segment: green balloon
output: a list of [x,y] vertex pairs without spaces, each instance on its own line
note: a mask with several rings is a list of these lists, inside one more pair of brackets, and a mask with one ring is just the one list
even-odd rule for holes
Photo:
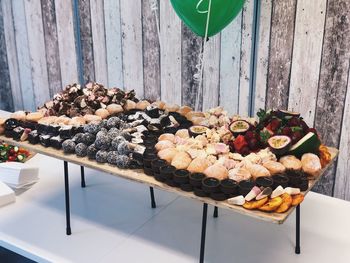
[[[204,37],[205,35],[207,19],[207,12],[209,5],[209,0],[170,0],[172,5],[180,19],[195,33],[200,36]],[[242,8],[245,0],[211,0],[211,4],[209,24],[208,31],[208,37],[212,36],[220,32],[224,28],[238,15]]]

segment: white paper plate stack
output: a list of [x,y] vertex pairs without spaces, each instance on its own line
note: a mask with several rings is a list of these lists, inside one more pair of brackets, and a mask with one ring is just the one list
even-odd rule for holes
[[29,186],[38,181],[38,168],[25,163],[9,162],[5,163],[0,163],[0,181],[1,181],[6,184],[12,188],[17,189],[29,187]]
[[15,196],[15,192],[9,187],[4,183],[0,182],[0,207],[15,202],[16,197]]

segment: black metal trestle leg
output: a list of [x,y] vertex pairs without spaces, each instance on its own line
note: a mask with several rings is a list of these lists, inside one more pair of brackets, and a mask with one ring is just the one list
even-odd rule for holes
[[205,244],[206,234],[206,230],[207,216],[207,212],[208,204],[204,203],[203,206],[202,224],[201,239],[200,252],[200,256],[199,263],[203,263],[204,261]]
[[218,207],[216,206],[215,205],[214,210],[213,217],[216,218],[218,217]]
[[156,208],[155,198],[154,195],[154,191],[153,187],[150,187],[150,191],[151,201],[151,206],[152,208]]
[[66,233],[67,235],[71,235],[70,217],[70,208],[69,191],[69,186],[68,169],[68,164],[65,160],[64,163],[64,173],[65,191],[65,198],[66,216]]
[[296,254],[300,254],[300,206],[299,204],[296,208],[296,241],[295,252]]
[[85,179],[84,166],[79,167],[81,168],[81,187],[84,188],[86,187]]

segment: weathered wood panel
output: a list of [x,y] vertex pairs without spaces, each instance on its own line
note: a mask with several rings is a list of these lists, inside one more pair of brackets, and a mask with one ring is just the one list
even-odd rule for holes
[[17,54],[19,70],[20,81],[22,93],[22,97],[27,99],[23,99],[23,105],[25,110],[35,110],[35,106],[33,84],[29,52],[26,18],[24,4],[23,0],[13,1],[12,6],[14,26]]
[[144,98],[154,101],[160,99],[161,92],[160,69],[160,45],[158,35],[157,23],[156,14],[158,17],[158,23],[159,21],[159,2],[158,5],[158,9],[152,10],[151,6],[152,0],[142,0],[143,42],[143,54],[144,94]]
[[266,92],[267,88],[268,70],[269,49],[270,45],[271,18],[272,8],[272,1],[268,0],[264,0],[260,2],[260,16],[256,19],[259,19],[258,23],[259,25],[259,31],[257,32],[258,36],[258,40],[256,44],[256,69],[255,88],[253,96],[253,112],[255,116],[257,112],[261,108],[265,108]]
[[304,120],[308,123],[312,123],[314,119],[320,67],[321,59],[323,35],[324,29],[326,8],[327,0],[309,0],[298,2],[296,15],[294,41],[292,63],[288,108],[303,113]]
[[267,88],[266,95],[266,108],[282,108],[286,109],[288,105],[288,100],[290,76],[292,53],[293,44],[294,28],[296,4],[297,0],[284,0],[282,1],[273,1],[272,11],[270,44]]
[[90,0],[91,24],[93,47],[94,68],[95,76],[95,81],[106,85],[108,84],[107,68],[106,45],[105,31],[104,14],[104,10],[103,1],[97,0]]
[[83,79],[84,83],[83,84],[95,80],[94,61],[94,55],[92,39],[92,30],[91,19],[90,4],[90,0],[78,0],[79,16],[79,29],[81,41],[80,45],[82,53],[83,73]]
[[61,81],[63,87],[69,84],[79,82],[78,76],[77,57],[75,45],[75,39],[73,23],[73,14],[72,5],[67,3],[66,1],[55,1],[55,5],[57,26],[57,30],[59,49],[60,62],[61,74]]
[[250,107],[251,73],[252,48],[253,19],[254,7],[254,0],[247,0],[244,5],[242,13],[242,37],[241,44],[240,77],[239,102],[238,113],[242,115],[248,116]]
[[174,103],[181,104],[181,34],[181,24],[180,20],[175,13],[171,5],[170,1],[160,1],[160,5],[161,43],[162,46],[161,51],[161,99],[170,103]]
[[45,1],[41,1],[42,6],[41,4],[43,22],[44,36],[46,51],[46,58],[48,74],[49,88],[51,98],[55,94],[62,90],[61,78],[60,65],[59,54],[58,39],[56,21],[55,7],[54,0],[47,0]]
[[138,95],[142,98],[144,94],[143,83],[143,65],[142,42],[142,32],[141,1],[136,1],[131,5],[129,1],[122,0],[120,3],[121,20],[122,36],[123,66],[124,82],[124,87],[127,89],[134,89]]
[[212,37],[204,44],[206,45],[204,55],[203,80],[203,99],[202,106],[203,110],[207,110],[211,108],[216,107],[219,103],[219,88],[220,72],[219,74],[220,68],[220,33]]
[[123,71],[121,39],[121,31],[120,4],[120,0],[104,0],[105,31],[106,45],[107,61],[108,83],[108,87],[123,87]]
[[[335,179],[336,179],[336,195],[345,197],[346,192],[350,197],[350,192],[345,190],[350,185],[346,184],[342,185],[340,182],[346,179],[348,170],[344,169],[348,166],[349,150],[349,112],[348,105],[345,104],[345,96],[349,97],[348,80],[349,76],[350,42],[350,23],[349,19],[350,7],[350,1],[340,1],[332,0],[328,2],[322,57],[317,103],[315,114],[315,126],[322,136],[323,143],[342,149],[338,164],[338,169],[335,165],[329,170],[325,176],[316,187],[316,191],[331,195]],[[339,144],[341,133],[343,141]],[[335,172],[337,170],[337,178],[335,178]]]
[[[200,58],[201,50],[203,42],[203,38],[197,35],[190,30],[187,26],[182,23],[182,33],[181,37],[182,45],[181,74],[182,84],[182,104],[190,106],[194,109],[196,104],[197,95],[199,91],[199,82],[195,80],[194,75],[199,72],[199,68],[195,67],[198,65]],[[200,99],[199,105],[202,105],[203,96],[200,96],[199,101]]]
[[28,43],[31,66],[33,85],[35,106],[37,107],[41,105],[50,99],[47,69],[46,58],[46,52],[43,29],[41,8],[40,1],[35,1],[25,0],[25,8],[27,28],[31,29],[29,34],[28,32]]
[[5,38],[3,9],[1,8],[2,4],[0,0],[0,76],[1,80],[0,87],[0,107],[9,111],[13,110],[13,102],[11,89],[10,74],[8,64],[7,54],[6,47],[6,40]]
[[220,99],[219,103],[231,114],[238,113],[238,104],[240,78],[241,46],[241,36],[242,16],[242,12],[240,12],[233,22],[226,28],[221,32],[221,47],[220,70]]
[[2,13],[4,26],[4,30],[6,45],[6,49],[8,64],[10,79],[12,98],[14,106],[14,110],[19,110],[24,108],[22,96],[21,86],[19,72],[18,57],[16,47],[15,30],[14,26],[13,17],[12,5],[11,0],[2,0],[1,3]]

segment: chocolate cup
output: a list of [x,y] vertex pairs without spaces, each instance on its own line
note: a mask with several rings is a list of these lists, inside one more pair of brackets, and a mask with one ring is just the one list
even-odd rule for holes
[[228,199],[228,197],[225,193],[219,192],[216,193],[212,193],[211,192],[210,197],[213,199],[217,201],[223,201],[227,199]]
[[161,173],[154,173],[154,176],[157,181],[161,182],[165,182],[167,180],[162,176],[159,174]]
[[220,188],[223,193],[230,195],[238,195],[238,186],[237,182],[231,179],[225,179],[220,182]]
[[308,189],[309,185],[309,181],[307,177],[302,177],[301,179],[301,183],[299,188],[300,188],[301,191],[306,191]]
[[156,173],[160,173],[160,169],[168,164],[167,163],[165,160],[159,159],[157,159],[151,162],[151,166],[154,172]]
[[160,168],[160,174],[165,178],[168,180],[172,180],[174,175],[173,174],[176,170],[177,169],[173,166],[171,165],[167,165]]
[[201,173],[192,173],[191,175],[190,173],[189,180],[190,184],[194,187],[196,187],[201,188],[202,184],[202,180],[206,177],[205,174]]
[[164,182],[169,186],[174,187],[179,187],[180,185],[173,181],[174,180],[168,179]]
[[255,183],[251,181],[247,180],[243,180],[241,181],[240,181],[238,185],[239,187],[239,193],[244,196],[246,196],[255,185]]
[[258,187],[262,187],[266,188],[267,187],[271,187],[271,189],[273,185],[273,181],[271,177],[258,177],[255,181],[255,182]]
[[196,196],[203,197],[207,197],[210,195],[208,194],[203,190],[200,188],[194,188],[194,189],[193,191]]
[[281,174],[277,174],[272,176],[273,184],[273,189],[275,189],[279,186],[283,186],[281,187],[285,188],[287,187],[289,182],[289,178],[286,176]]
[[188,171],[184,169],[180,169],[178,170],[177,170],[173,173],[174,177],[173,178],[174,182],[180,184],[180,185],[183,184],[188,184],[189,182],[189,173],[190,175],[189,171]]
[[182,184],[180,187],[180,189],[187,192],[191,192],[193,190],[193,186],[190,184]]
[[203,191],[209,194],[220,191],[220,180],[216,179],[218,178],[211,177],[207,177],[202,180],[202,187]]
[[157,155],[155,154],[151,156],[149,155],[148,157],[144,157],[143,160],[144,167],[150,168],[152,167],[151,165],[152,161],[154,161],[158,159]]
[[153,170],[149,168],[144,167],[143,170],[144,168],[144,173],[149,176],[153,176]]

